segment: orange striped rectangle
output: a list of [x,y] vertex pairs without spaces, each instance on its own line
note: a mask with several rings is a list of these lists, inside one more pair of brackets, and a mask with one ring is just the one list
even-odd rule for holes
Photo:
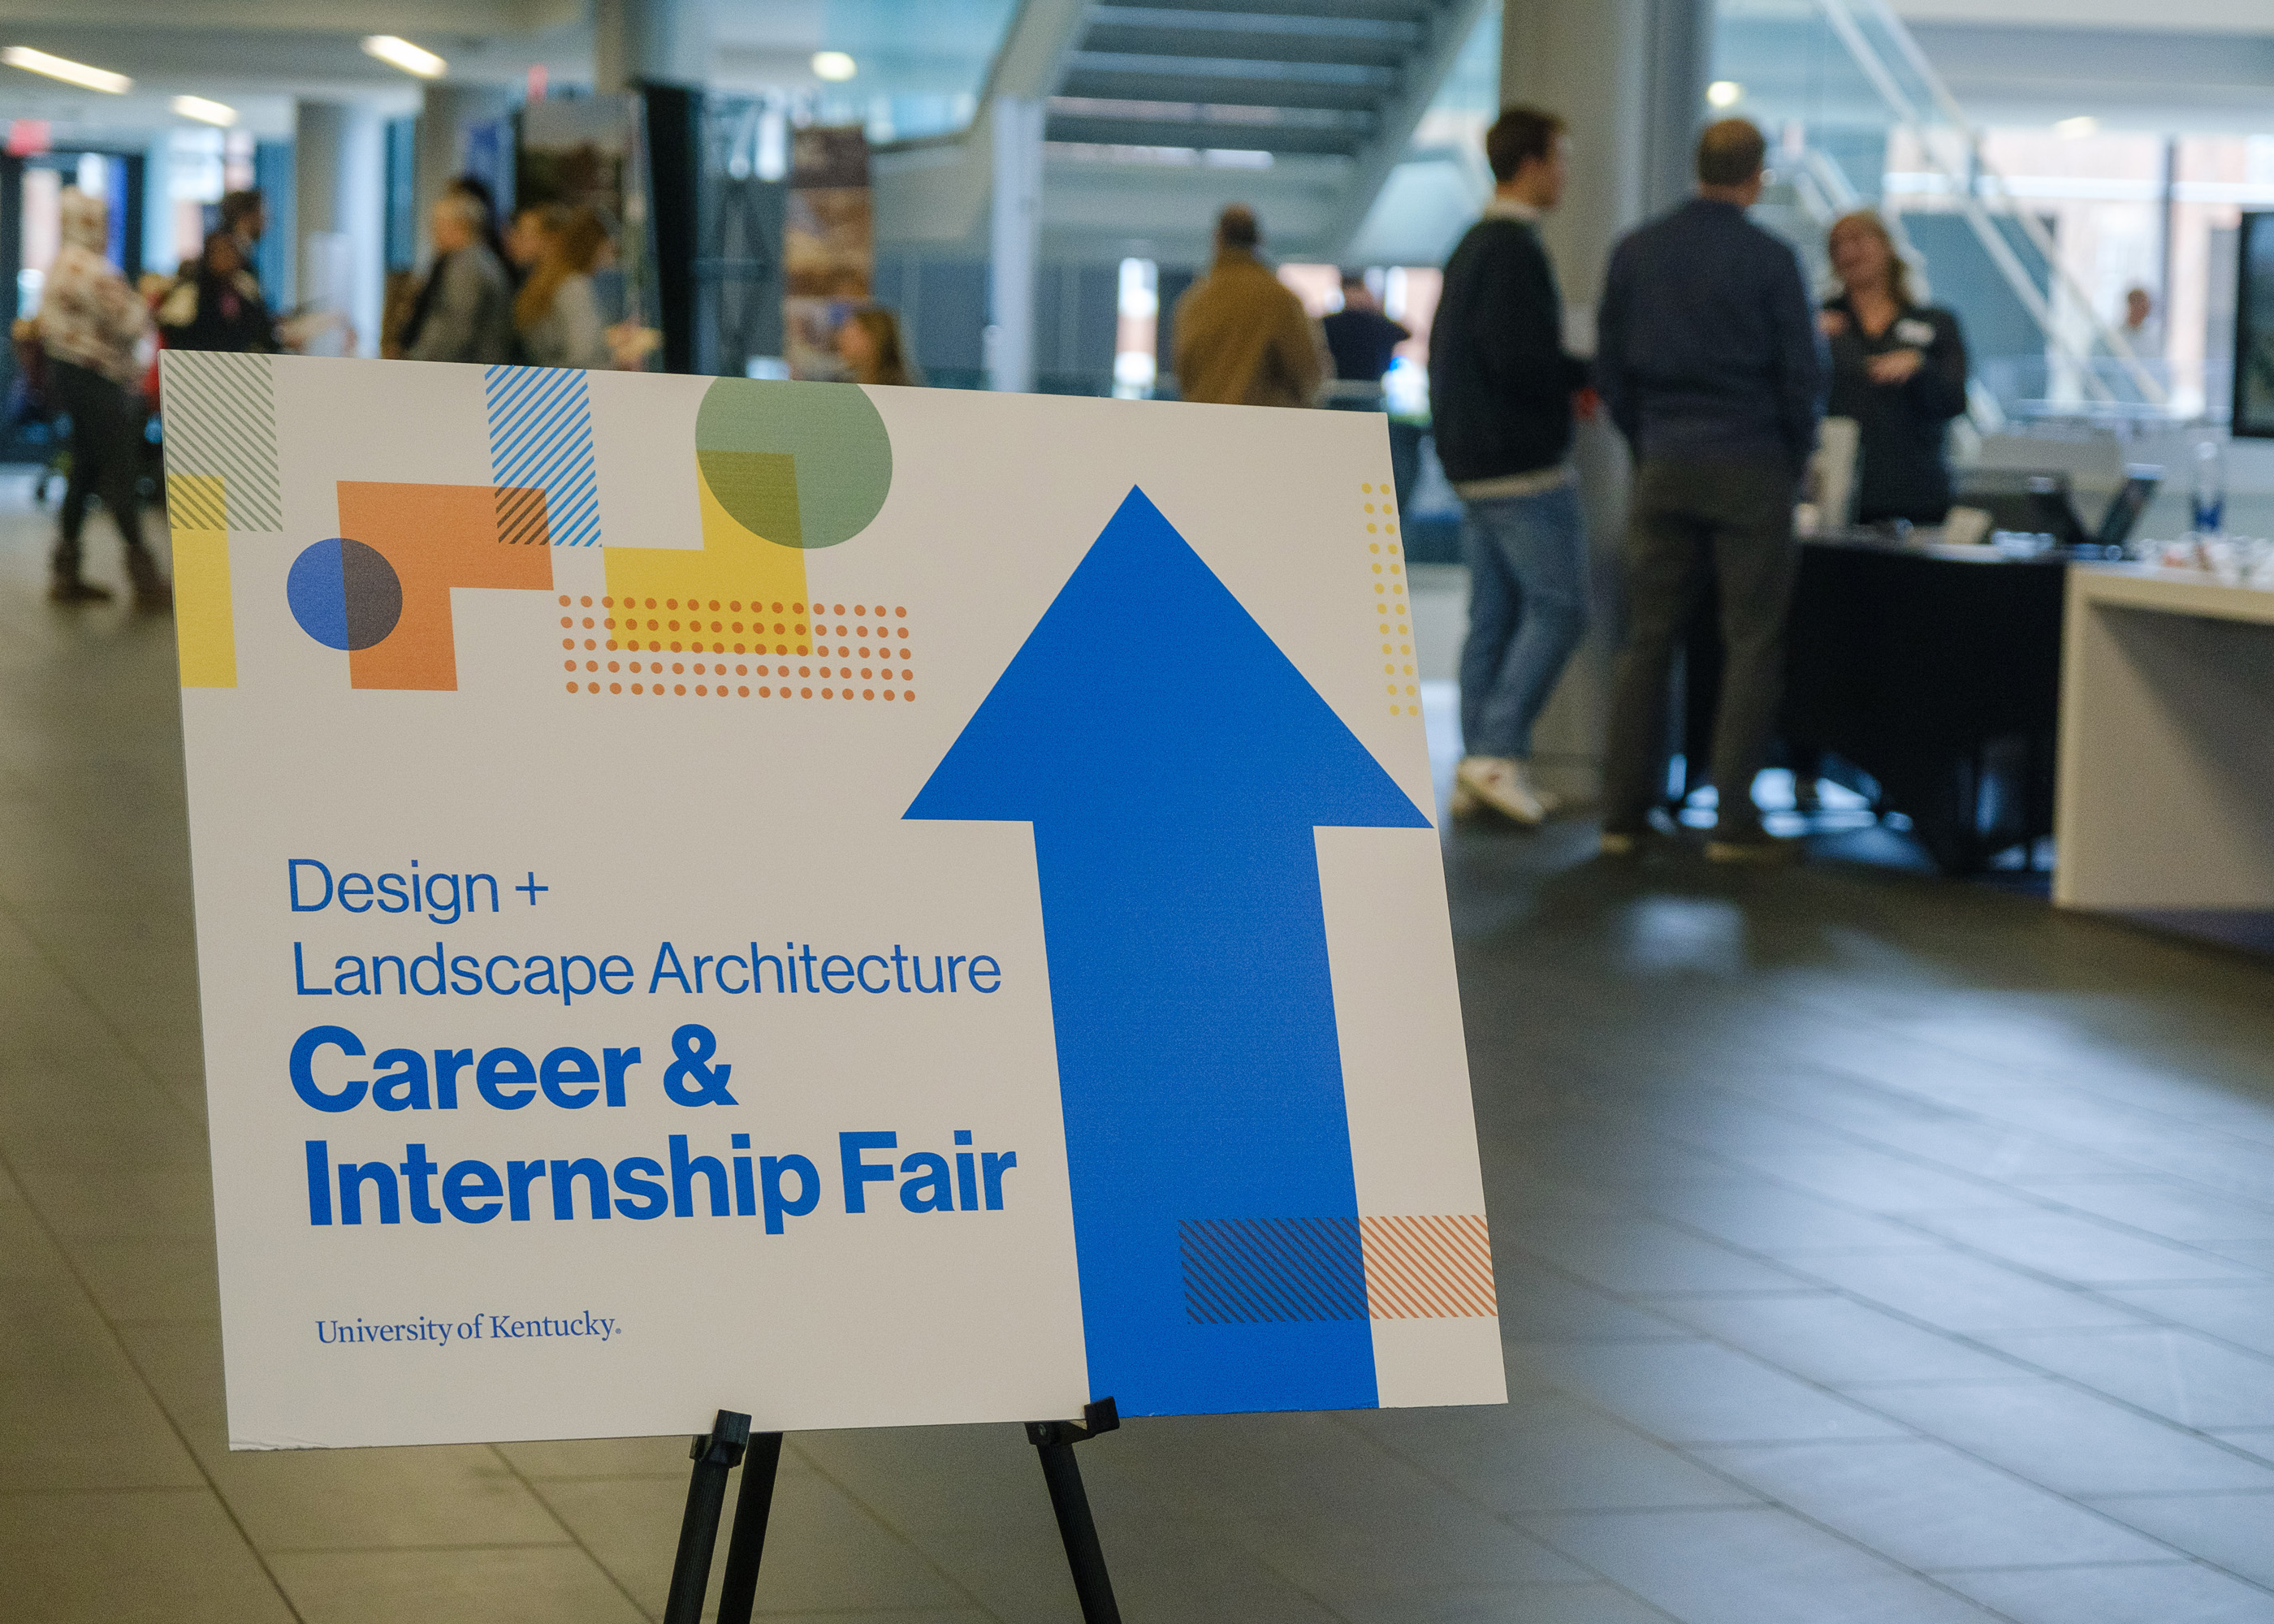
[[1487,1221],[1480,1214],[1360,1217],[1360,1233],[1370,1319],[1397,1319],[1493,1317],[1497,1312]]

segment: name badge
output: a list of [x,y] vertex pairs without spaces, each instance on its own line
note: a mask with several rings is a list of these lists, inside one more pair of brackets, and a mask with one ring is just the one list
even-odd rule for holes
[[1935,336],[1935,329],[1931,322],[1917,318],[1907,318],[1900,320],[1894,327],[1894,335],[1904,345],[1911,347],[1923,347],[1931,344]]

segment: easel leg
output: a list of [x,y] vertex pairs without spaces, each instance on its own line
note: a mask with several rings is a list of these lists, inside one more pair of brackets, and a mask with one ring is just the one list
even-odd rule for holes
[[749,1624],[784,1439],[779,1432],[752,1435],[747,1451],[723,1579],[718,1624]]
[[700,1624],[728,1472],[741,1459],[749,1438],[749,1416],[722,1410],[718,1412],[712,1432],[694,1438],[690,1449],[693,1468],[663,1624]]
[[1086,1624],[1120,1624],[1120,1617],[1073,1446],[1099,1432],[1118,1428],[1118,1412],[1111,1397],[1087,1406],[1084,1425],[1064,1422],[1028,1423],[1027,1434],[1037,1448]]

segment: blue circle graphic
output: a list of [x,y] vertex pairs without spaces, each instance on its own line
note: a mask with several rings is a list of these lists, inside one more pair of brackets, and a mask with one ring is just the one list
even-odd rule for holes
[[287,601],[297,623],[317,643],[338,650],[358,650],[376,645],[391,633],[401,618],[403,597],[400,577],[385,556],[365,544],[345,538],[330,538],[309,545],[292,561],[286,585]]

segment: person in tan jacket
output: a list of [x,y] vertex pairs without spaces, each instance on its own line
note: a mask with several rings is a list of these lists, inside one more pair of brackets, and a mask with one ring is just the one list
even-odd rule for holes
[[1212,269],[1179,298],[1174,314],[1175,359],[1181,398],[1190,402],[1291,407],[1311,405],[1326,374],[1320,335],[1297,297],[1258,256],[1260,231],[1254,213],[1244,206],[1232,204],[1219,215]]

